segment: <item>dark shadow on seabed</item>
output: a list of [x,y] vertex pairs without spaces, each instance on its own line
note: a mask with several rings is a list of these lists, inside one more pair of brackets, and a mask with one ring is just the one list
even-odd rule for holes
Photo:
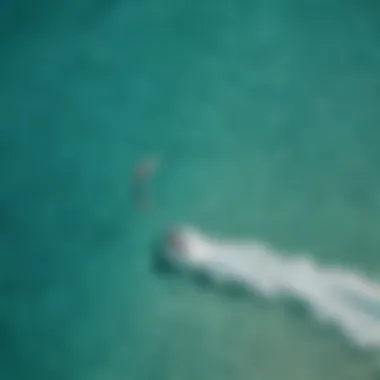
[[198,268],[191,268],[173,255],[169,255],[165,250],[165,237],[160,239],[155,239],[151,247],[151,252],[150,269],[152,273],[168,280],[181,279],[179,280],[188,281],[203,290],[218,292],[223,296],[234,299],[245,299],[261,306],[268,305],[268,300],[256,293],[255,290],[232,278],[228,279],[224,279],[217,278],[210,272],[206,269]]

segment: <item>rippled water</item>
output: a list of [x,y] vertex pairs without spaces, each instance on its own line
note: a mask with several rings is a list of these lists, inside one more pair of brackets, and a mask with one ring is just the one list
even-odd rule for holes
[[[48,3],[41,0],[31,4],[4,2],[0,5],[1,61],[0,197],[1,215],[0,296],[0,371],[1,379],[199,379],[375,379],[378,374],[375,350],[358,349],[338,328],[317,321],[312,314],[281,299],[270,303],[260,296],[233,297],[215,287],[202,287],[180,276],[163,276],[151,270],[152,244],[170,225],[185,222],[226,240],[262,241],[283,256],[306,257],[322,268],[338,267],[376,285],[380,278],[379,246],[380,179],[378,169],[380,161],[379,102],[380,93],[379,8],[377,2],[227,1],[214,2],[134,1]],[[152,187],[153,208],[142,212],[132,202],[130,182],[132,168],[143,155],[160,156],[161,168]]]

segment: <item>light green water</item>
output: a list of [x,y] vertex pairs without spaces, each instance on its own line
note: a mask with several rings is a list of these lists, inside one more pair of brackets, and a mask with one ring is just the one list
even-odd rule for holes
[[[380,50],[379,5],[373,1],[201,1],[92,1],[49,3],[41,0],[33,4],[1,5],[1,161],[0,347],[1,351],[1,379],[181,380],[278,379],[376,379],[378,375],[374,354],[355,351],[336,331],[316,323],[310,315],[299,314],[282,304],[266,305],[254,299],[232,299],[211,289],[207,291],[179,278],[168,280],[150,271],[151,242],[172,223],[187,222],[222,236],[256,238],[272,243],[279,251],[308,252],[322,263],[345,265],[376,278],[380,276],[379,246],[380,205],[379,146]],[[130,202],[130,173],[137,160],[146,154],[161,156],[163,165],[154,185],[155,209],[143,214]]]

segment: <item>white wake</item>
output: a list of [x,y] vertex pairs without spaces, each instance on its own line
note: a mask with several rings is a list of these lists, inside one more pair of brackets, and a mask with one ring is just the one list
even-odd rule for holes
[[290,257],[277,252],[267,246],[253,242],[248,243],[223,241],[205,236],[198,231],[190,228],[185,228],[176,232],[176,240],[168,240],[166,249],[167,255],[188,267],[204,270],[212,277],[222,280],[232,280],[237,281],[267,297],[288,296],[298,299],[307,304],[312,312],[319,321],[335,324],[354,343],[364,348],[380,348],[380,285],[360,275],[348,270],[320,266],[310,258],[300,257]]

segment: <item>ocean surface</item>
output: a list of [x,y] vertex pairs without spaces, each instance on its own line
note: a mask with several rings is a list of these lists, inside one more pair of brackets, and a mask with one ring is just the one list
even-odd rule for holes
[[[1,1],[0,8],[0,380],[252,380],[372,380],[380,378],[380,170],[380,3],[375,0],[354,1],[348,0],[194,0],[123,0]],[[221,259],[227,266],[228,276],[249,290],[242,295],[226,291],[216,284],[205,285],[180,274],[167,275],[153,269],[151,262],[156,242],[172,225],[189,224],[206,236],[221,239],[204,270],[214,274]],[[160,167],[151,185],[150,208],[138,208],[130,191],[133,167],[146,156],[159,158]],[[256,253],[267,255],[263,263],[255,260]]]

